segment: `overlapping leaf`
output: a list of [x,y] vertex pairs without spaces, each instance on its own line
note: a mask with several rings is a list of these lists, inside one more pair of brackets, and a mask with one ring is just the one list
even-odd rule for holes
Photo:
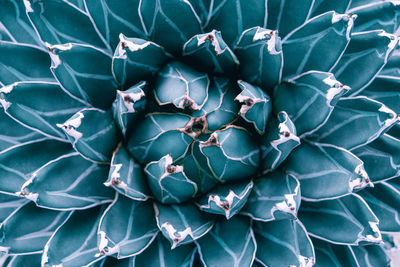
[[108,170],[106,167],[83,159],[78,153],[74,152],[75,153],[65,154],[60,157],[49,162],[34,172],[31,179],[22,186],[20,194],[34,201],[40,207],[63,210],[86,209],[93,206],[99,205],[104,203],[111,202],[113,191],[104,187],[101,182],[107,176]]
[[312,12],[311,17],[318,16],[316,15],[322,14],[329,11],[335,11],[341,14],[346,13],[346,11],[351,3],[355,1],[347,0],[339,0],[335,1],[327,0],[315,0],[312,8]]
[[135,201],[125,197],[117,193],[113,202],[104,213],[101,219],[98,230],[99,238],[100,238],[99,247],[100,254],[113,255],[114,253],[116,257],[121,258],[130,257],[142,253],[154,240],[158,232],[157,226],[151,201]]
[[382,239],[380,231],[378,228],[378,219],[374,214],[365,201],[359,195],[353,194],[338,199],[313,202],[302,201],[299,213],[299,217],[302,222],[311,236],[337,244],[354,245],[380,243]]
[[21,206],[23,206],[27,201],[25,199],[11,195],[4,194],[0,194],[0,224],[15,210]]
[[251,192],[246,204],[241,213],[249,216],[253,219],[257,221],[267,222],[268,221],[286,219],[296,219],[301,200],[300,195],[300,184],[298,180],[290,175],[286,174],[280,170],[275,170],[275,171],[260,178],[254,182],[254,186],[252,192]]
[[217,222],[212,231],[211,231],[204,237],[196,241],[198,248],[201,261],[204,266],[219,266],[224,267],[235,266],[251,266],[254,260],[257,246],[250,219],[244,217],[236,216],[229,220],[221,220]]
[[[12,267],[29,266],[33,264],[31,263],[40,263],[41,259],[41,254],[28,254],[26,255],[18,255],[8,256],[3,263],[5,265],[3,266]],[[0,260],[1,262],[1,258]]]

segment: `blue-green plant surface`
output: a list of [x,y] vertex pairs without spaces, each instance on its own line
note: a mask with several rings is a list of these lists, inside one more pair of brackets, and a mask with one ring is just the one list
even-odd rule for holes
[[396,249],[390,235],[400,231],[400,0],[63,0],[0,0],[0,266],[14,267],[27,266],[91,266],[96,267],[119,266],[180,266],[239,267],[262,266],[382,267],[390,265],[389,251]]

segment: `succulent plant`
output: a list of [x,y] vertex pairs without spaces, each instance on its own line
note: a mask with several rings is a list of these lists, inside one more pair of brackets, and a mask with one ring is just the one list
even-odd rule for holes
[[0,0],[0,196],[0,266],[196,266],[389,266],[390,260],[386,253],[391,233],[400,231],[400,50],[398,43],[400,20],[400,2],[379,0],[106,0]]

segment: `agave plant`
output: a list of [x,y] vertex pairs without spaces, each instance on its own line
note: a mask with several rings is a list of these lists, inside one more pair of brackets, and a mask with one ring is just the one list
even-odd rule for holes
[[400,231],[400,51],[396,34],[400,25],[400,1],[378,0],[89,0],[0,0],[0,241],[0,266],[196,266],[389,266],[390,233]]

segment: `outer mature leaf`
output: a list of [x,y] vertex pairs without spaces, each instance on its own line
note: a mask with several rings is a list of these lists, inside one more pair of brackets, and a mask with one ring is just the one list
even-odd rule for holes
[[104,109],[108,109],[115,98],[117,86],[111,71],[111,67],[112,61],[111,57],[95,47],[86,45],[68,43],[64,45],[58,45],[48,46],[52,60],[51,70],[65,91],[69,94],[88,106],[92,105]]
[[170,245],[166,239],[161,235],[159,234],[149,247],[143,252],[134,257],[134,266],[157,266],[180,267],[185,267],[192,266],[191,264],[195,255],[196,250],[192,244],[188,244],[184,246],[181,246],[171,250]]
[[386,64],[378,76],[394,76],[398,77],[400,73],[400,69],[398,67],[400,63],[400,47],[397,46],[397,49],[394,49],[394,50],[390,56]]
[[381,234],[378,228],[378,220],[365,201],[359,195],[353,194],[336,199],[314,202],[302,201],[299,213],[299,217],[307,229],[311,236],[336,244],[357,245],[366,243],[368,244],[381,242]]
[[377,266],[388,267],[390,261],[384,250],[378,245],[356,246],[349,246],[337,245],[317,239],[312,239],[315,248],[316,258],[316,267],[327,267],[346,266],[353,267],[366,266],[370,267]]
[[271,114],[272,106],[270,97],[260,88],[252,85],[249,83],[239,80],[238,84],[242,91],[238,96],[234,99],[238,101],[242,104],[239,114],[244,120],[248,122],[253,124],[255,128],[260,135],[264,134],[266,129],[267,123]]
[[35,45],[42,45],[28,18],[26,14],[25,6],[24,1],[4,0],[0,0],[1,5],[0,16],[1,20],[0,23],[3,27],[2,26],[0,30],[0,39],[6,40],[1,37],[4,34],[11,41],[18,43],[25,43]]
[[283,57],[282,53],[281,40],[278,36],[276,31],[269,30],[259,27],[255,27],[246,30],[242,33],[234,50],[240,62],[240,73],[245,80],[253,84],[257,85],[270,92],[273,87],[274,86],[281,81],[283,62]]
[[221,220],[217,222],[212,231],[211,231],[204,237],[196,241],[199,251],[200,259],[204,266],[217,266],[226,267],[251,266],[254,260],[257,246],[253,231],[251,225],[251,220],[245,217],[235,216],[229,220]]
[[207,20],[205,23],[205,28],[208,32],[214,29],[221,31],[222,37],[228,45],[232,47],[237,41],[240,35],[245,30],[257,26],[266,27],[267,11],[267,0],[250,0],[246,1],[234,0],[219,0],[215,1],[209,0],[205,0],[206,7],[209,11]]
[[183,49],[183,56],[186,56],[188,61],[190,62],[193,60],[198,64],[200,68],[204,71],[212,73],[226,73],[226,74],[234,72],[238,66],[239,62],[236,56],[222,38],[220,31],[214,30],[208,33],[198,34],[191,38],[184,44]]
[[28,201],[24,199],[19,197],[17,197],[12,195],[0,194],[0,224],[15,210],[21,206],[22,206]]
[[157,103],[161,106],[171,104],[180,109],[190,108],[192,110],[200,110],[204,105],[207,99],[210,81],[207,74],[199,72],[177,61],[170,63],[161,69],[157,76],[154,93]]
[[31,21],[35,29],[38,33],[42,41],[53,45],[71,42],[83,44],[93,45],[104,49],[105,43],[98,34],[92,24],[87,14],[73,5],[66,1],[60,0],[24,0],[27,14]]
[[96,253],[98,252],[97,243],[97,235],[96,235],[101,213],[104,210],[100,207],[94,207],[96,208],[87,209],[83,211],[75,211],[69,216],[68,220],[57,229],[52,235],[48,242],[46,243],[42,257],[42,266],[54,266],[61,265],[65,267],[70,266],[86,266],[91,264],[96,261],[100,260],[103,257],[96,257]]
[[[40,265],[41,258],[41,254],[28,254],[26,255],[17,255],[9,256],[5,261],[3,266],[10,267],[33,266],[32,265],[36,263],[38,264],[36,265]],[[1,263],[1,259],[0,261]]]
[[130,257],[142,253],[154,240],[158,232],[153,210],[150,201],[135,201],[125,197],[116,193],[113,203],[107,208],[102,217],[99,224],[98,233],[100,236],[99,248],[100,254],[112,255],[116,254],[117,258],[121,258]]
[[167,61],[168,57],[163,48],[156,43],[142,39],[136,38],[126,38],[122,33],[118,36],[120,40],[118,46],[116,47],[112,61],[112,72],[115,79],[121,86],[128,87],[133,85],[141,81],[151,79]]
[[362,190],[360,194],[370,207],[379,220],[379,227],[381,231],[388,232],[400,232],[400,188],[397,188],[389,183],[383,182],[375,185],[375,187],[370,189]]
[[248,132],[243,128],[231,125],[223,129],[216,131],[210,135],[210,138],[206,141],[200,141],[199,148],[201,152],[207,159],[208,166],[215,177],[222,182],[229,180],[236,180],[251,176],[256,172],[260,159],[259,148]]
[[318,15],[332,10],[342,14],[345,13],[350,4],[351,4],[352,0],[339,0],[335,1],[327,0],[315,0],[313,6],[311,17],[317,16]]
[[109,202],[111,202],[113,191],[104,187],[101,182],[106,177],[108,170],[106,167],[83,159],[78,153],[74,153],[66,154],[49,162],[34,172],[31,179],[22,186],[20,194],[34,201],[40,207],[61,210],[87,209],[87,208]]
[[145,31],[152,41],[161,45],[168,51],[175,54],[180,53],[183,45],[189,38],[202,31],[201,22],[192,5],[189,1],[173,0],[143,0],[139,2],[139,17],[140,17]]
[[278,113],[276,117],[271,118],[267,127],[266,134],[262,136],[260,150],[261,148],[261,167],[263,172],[266,173],[271,171],[278,167],[287,157],[294,148],[300,145],[300,140],[297,134],[296,128],[286,112],[284,111]]
[[281,220],[265,223],[255,222],[255,226],[253,228],[257,243],[256,261],[261,263],[264,266],[312,266],[315,262],[314,248],[305,228],[298,220]]
[[301,200],[300,195],[300,184],[298,180],[280,170],[275,170],[275,171],[262,177],[255,181],[253,189],[241,213],[249,216],[256,221],[261,221],[265,222],[274,220],[289,219],[296,219]]
[[75,150],[81,154],[85,158],[97,162],[110,162],[113,150],[116,148],[118,141],[118,133],[117,128],[112,119],[110,112],[106,112],[95,108],[82,109],[74,115],[72,117],[62,124],[57,124],[57,126],[63,130],[72,144]]
[[112,107],[114,122],[118,126],[124,137],[129,136],[130,131],[134,125],[134,124],[141,116],[143,111],[145,110],[147,101],[146,101],[144,89],[147,84],[146,82],[141,82],[131,87],[125,91],[117,90],[117,96],[114,102]]
[[295,125],[298,135],[306,135],[315,131],[328,119],[338,100],[344,93],[350,89],[348,86],[344,85],[335,79],[334,75],[330,73],[315,71],[309,71],[278,85],[274,88],[273,107],[274,112],[277,113],[284,111],[289,115],[289,117]]
[[[331,11],[318,16],[311,19],[290,33],[284,38],[282,47],[284,60],[283,71],[283,76],[297,75],[311,70],[328,71],[333,67],[345,50],[349,42],[355,16],[353,15],[341,14]],[[324,55],[324,59],[321,61],[321,55]]]
[[364,168],[363,162],[352,153],[343,148],[329,145],[311,145],[307,143],[303,143],[292,152],[284,163],[283,167],[288,173],[296,178],[300,181],[302,194],[302,198],[312,201],[336,198],[352,193],[353,190],[363,188],[368,185],[371,185],[369,177]]
[[361,147],[354,150],[354,152],[364,163],[365,168],[370,177],[373,182],[379,182],[377,181],[387,180],[395,177],[400,176],[400,139],[392,136],[388,134],[384,134],[374,141],[366,145]]
[[225,215],[226,219],[228,220],[238,213],[241,212],[240,211],[246,203],[248,198],[252,191],[253,185],[253,181],[245,181],[241,182],[225,184],[221,184],[205,195],[201,197],[198,201],[198,205],[201,210],[207,212],[217,214]]
[[363,5],[349,9],[347,12],[353,14],[357,14],[357,19],[355,22],[355,31],[359,32],[363,31],[383,29],[387,32],[391,33],[395,33],[398,28],[400,24],[400,5],[395,1],[379,1],[375,2],[367,2]]
[[172,165],[173,161],[172,156],[168,154],[160,159],[159,161],[153,161],[147,164],[144,170],[147,176],[148,184],[155,198],[163,204],[175,204],[190,200],[197,192],[197,185],[186,176],[182,165]]
[[302,1],[294,0],[287,0],[283,1],[279,0],[269,0],[267,10],[268,17],[266,18],[267,22],[268,29],[275,29],[279,31],[281,37],[285,37],[290,32],[304,23],[310,18],[310,16],[314,2],[314,0],[306,0]]
[[0,88],[0,103],[4,109],[7,115],[26,127],[47,136],[63,141],[67,140],[62,130],[57,128],[56,124],[65,120],[83,107],[82,104],[69,96],[61,89],[58,83],[52,82],[17,82],[10,85]]
[[52,140],[48,138],[42,138],[40,139],[34,140],[19,144],[1,152],[0,155],[0,191],[13,194],[20,191],[22,186],[31,176],[34,172],[48,162],[72,151],[69,144]]
[[333,69],[331,70],[337,79],[351,88],[348,94],[354,95],[362,91],[365,87],[369,85],[387,62],[388,58],[398,42],[398,38],[394,35],[389,34],[381,30],[353,33],[351,37],[351,40],[343,55]]
[[49,68],[51,62],[49,54],[31,45],[25,44],[17,44],[9,42],[0,41],[0,55],[1,59],[0,66],[0,86],[8,85],[18,81],[44,81],[48,82],[55,80]]
[[165,113],[149,113],[144,119],[133,131],[128,142],[127,149],[133,156],[137,160],[144,165],[149,162],[158,160],[169,153],[176,160],[182,157],[187,151],[193,138],[184,131],[191,122],[191,118],[187,115],[178,113],[171,114]]
[[142,168],[129,154],[125,147],[120,143],[115,151],[114,151],[109,172],[108,180],[103,184],[107,186],[112,186],[115,190],[124,195],[135,200],[144,201],[148,199],[150,192],[147,184],[145,175],[143,173]]
[[107,43],[109,43],[112,49],[116,47],[119,41],[118,36],[121,33],[127,36],[145,38],[146,36],[143,29],[138,9],[139,0],[127,1],[100,0],[84,0],[86,9],[94,25],[99,31]]
[[188,244],[202,237],[210,231],[214,225],[214,223],[209,214],[200,212],[195,205],[189,203],[177,205],[163,205],[156,202],[154,204],[155,216],[157,221],[157,225],[166,239],[170,242],[172,250],[178,246]]
[[[352,150],[365,145],[376,139],[394,124],[398,122],[399,118],[396,113],[381,103],[363,96],[344,98],[338,101],[334,110],[329,118],[322,127],[317,130],[310,138],[313,141],[320,143],[326,143],[336,145],[347,149]],[[355,128],[357,131],[357,135],[353,134]]]
[[23,126],[8,116],[4,111],[0,110],[0,154],[4,150],[16,145],[32,140],[39,139],[43,137],[42,135]]
[[30,202],[14,211],[0,226],[0,251],[7,251],[10,255],[38,253],[42,251],[45,244],[52,234],[67,218],[69,213],[65,212],[55,211],[47,209],[38,208],[33,202]]

